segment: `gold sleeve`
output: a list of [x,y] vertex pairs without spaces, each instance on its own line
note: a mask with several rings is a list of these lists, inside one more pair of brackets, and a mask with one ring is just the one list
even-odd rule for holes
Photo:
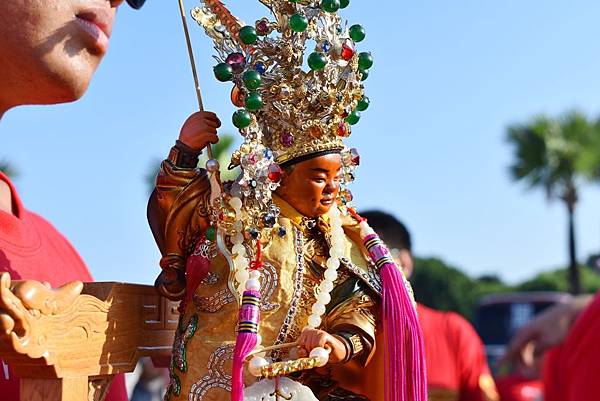
[[347,360],[356,358],[361,364],[365,364],[369,359],[374,350],[376,329],[376,316],[377,306],[372,297],[362,290],[357,290],[352,295],[338,303],[326,316],[325,321],[326,330],[331,334],[341,334],[344,339],[350,342],[350,347],[352,353]]
[[176,269],[185,270],[185,258],[193,249],[195,239],[208,227],[209,219],[210,184],[206,170],[176,167],[172,160],[168,159],[163,161],[156,179],[155,189],[150,198],[148,206],[148,219],[156,241],[162,254],[160,264],[161,268],[171,267]]

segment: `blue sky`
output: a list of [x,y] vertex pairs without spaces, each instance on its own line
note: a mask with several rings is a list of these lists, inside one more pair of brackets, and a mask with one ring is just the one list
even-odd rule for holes
[[[366,85],[372,104],[352,133],[351,144],[360,149],[363,161],[353,193],[361,209],[381,207],[402,218],[414,234],[417,255],[438,256],[474,275],[494,273],[513,283],[537,272],[566,263],[566,212],[560,203],[547,203],[543,193],[526,191],[524,186],[510,182],[507,172],[512,152],[504,140],[506,126],[542,112],[554,114],[577,108],[593,115],[600,115],[600,3],[591,0],[566,2],[553,0],[461,1],[388,1],[372,2],[352,0],[350,7],[341,13],[353,23],[363,23],[368,34],[360,49],[371,50],[376,61]],[[24,107],[7,112],[0,123],[0,159],[8,158],[17,166],[20,174],[15,182],[27,207],[49,218],[77,247],[97,279],[151,283],[158,272],[159,255],[146,224],[145,209],[148,191],[144,178],[153,161],[166,155],[186,117],[195,110],[196,103],[176,1],[150,0],[140,13],[122,7],[111,41],[111,48],[85,97],[76,103],[49,107]],[[236,133],[229,119],[234,109],[228,99],[230,86],[217,82],[212,75],[212,46],[199,27],[190,24],[206,108],[215,111],[224,122],[223,133]],[[600,186],[583,189],[577,217],[580,258],[600,249]],[[266,14],[258,2],[228,2],[236,14],[249,23]],[[188,9],[197,4],[186,0]]]

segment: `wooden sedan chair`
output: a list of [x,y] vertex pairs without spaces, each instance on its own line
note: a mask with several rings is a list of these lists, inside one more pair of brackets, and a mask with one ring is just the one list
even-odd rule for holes
[[158,295],[152,286],[109,282],[83,283],[75,281],[54,290],[37,281],[11,281],[9,273],[1,273],[0,278],[0,358],[6,362],[21,379],[21,401],[102,401],[114,375],[133,371],[139,357],[150,356],[156,366],[168,366],[174,334],[178,318],[177,305]]

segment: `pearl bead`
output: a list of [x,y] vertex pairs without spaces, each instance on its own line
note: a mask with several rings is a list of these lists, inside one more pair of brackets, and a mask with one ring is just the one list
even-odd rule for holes
[[239,243],[235,243],[235,244],[232,248],[232,253],[239,255],[244,255],[245,253],[245,248],[243,244],[238,242]]
[[262,376],[262,368],[268,365],[268,361],[264,358],[258,356],[254,356],[250,361],[248,364],[248,370],[253,376],[258,377]]
[[257,270],[253,270],[249,273],[249,277],[252,279],[260,279],[261,275],[261,273]]
[[[241,220],[238,220],[234,223],[233,228],[234,230],[238,232],[242,231],[243,227],[243,224]],[[237,211],[236,212],[236,219],[240,219],[241,217]],[[239,235],[243,238],[243,236]]]
[[248,279],[246,282],[246,289],[249,290],[257,291],[260,290],[260,281],[256,279]]
[[215,159],[211,159],[206,162],[206,170],[212,173],[218,171],[220,166],[219,167],[219,162]]
[[312,358],[316,358],[317,360],[317,367],[321,367],[326,365],[329,360],[329,353],[325,348],[319,347],[315,347],[317,348],[312,349],[309,355]]
[[317,297],[317,302],[322,303],[320,304],[326,305],[331,301],[331,297],[329,293],[327,292],[320,292]]
[[339,259],[335,258],[329,258],[326,263],[327,267],[328,268],[335,269],[339,268],[340,264],[340,263]]
[[249,278],[249,273],[245,270],[238,270],[235,275],[235,279],[240,283],[246,282]]
[[327,280],[334,281],[337,279],[338,274],[336,269],[329,269],[329,268],[325,270],[324,276]]
[[333,282],[332,282],[328,280],[323,280],[320,285],[320,287],[321,291],[329,293],[330,292],[333,290]]
[[308,319],[308,323],[310,327],[315,328],[319,327],[321,323],[321,317],[314,314],[311,314]]
[[255,348],[259,347],[262,342],[262,336],[259,334],[258,333],[256,337],[257,339],[257,340]]
[[322,315],[325,313],[326,309],[324,305],[320,303],[315,303],[314,305],[313,303],[312,310],[311,308],[313,314],[321,316]]

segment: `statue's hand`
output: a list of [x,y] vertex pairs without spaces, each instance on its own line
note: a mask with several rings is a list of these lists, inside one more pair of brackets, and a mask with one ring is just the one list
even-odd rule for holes
[[174,300],[180,300],[184,297],[186,286],[186,281],[185,274],[182,270],[171,267],[164,267],[162,271],[157,278],[155,282],[155,287],[160,294],[169,299]]
[[210,143],[214,144],[218,142],[217,129],[221,126],[221,122],[213,112],[196,112],[189,116],[183,125],[180,133],[179,140],[194,150],[199,151],[205,148]]
[[302,331],[302,332],[298,340],[298,346],[299,350],[298,353],[300,357],[308,356],[312,350],[317,347],[327,348],[330,350],[329,363],[338,363],[342,361],[346,358],[346,347],[338,338],[322,330],[307,328]]

